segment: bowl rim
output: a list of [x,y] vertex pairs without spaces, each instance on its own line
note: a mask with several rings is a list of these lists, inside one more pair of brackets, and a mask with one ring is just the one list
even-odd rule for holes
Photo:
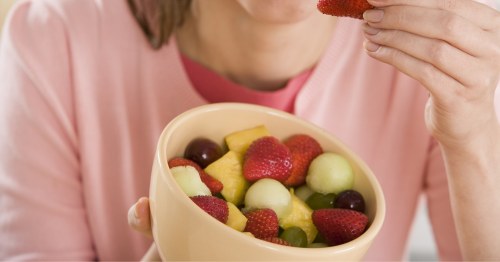
[[[167,184],[175,184],[172,189],[185,196],[178,199],[190,211],[206,217],[206,222],[216,227],[235,238],[240,238],[240,240],[279,252],[299,252],[303,255],[320,256],[324,256],[336,252],[346,252],[359,246],[364,246],[375,239],[383,224],[386,212],[385,199],[381,186],[378,180],[366,163],[356,154],[334,135],[313,123],[287,112],[264,106],[252,104],[232,102],[223,102],[202,105],[187,110],[173,118],[166,126],[162,132],[159,138],[155,160],[158,161],[161,179],[165,179],[169,180]],[[195,205],[176,183],[172,176],[167,175],[168,166],[166,152],[168,138],[174,133],[173,128],[190,118],[190,116],[213,111],[225,111],[227,110],[248,110],[256,112],[275,116],[281,118],[291,118],[308,128],[313,129],[317,132],[328,137],[338,145],[350,158],[354,160],[366,176],[373,188],[376,198],[376,213],[368,228],[362,235],[355,239],[346,243],[340,245],[318,248],[300,248],[276,244],[255,238],[242,233],[222,223]],[[158,238],[156,230],[153,229],[153,237],[156,241]],[[161,255],[161,248],[158,249]],[[153,224],[157,223],[153,220]]]

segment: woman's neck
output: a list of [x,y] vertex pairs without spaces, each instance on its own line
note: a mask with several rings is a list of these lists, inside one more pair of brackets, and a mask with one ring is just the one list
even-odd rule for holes
[[323,15],[317,11],[298,21],[283,23],[258,21],[249,15],[236,1],[211,0],[209,1],[194,1],[191,10],[187,16],[184,24],[176,33],[176,39],[180,49],[185,55],[227,78],[237,83],[254,89],[265,90],[274,90],[283,87],[289,79],[303,71],[312,67],[317,63],[326,49],[335,25],[335,18]]

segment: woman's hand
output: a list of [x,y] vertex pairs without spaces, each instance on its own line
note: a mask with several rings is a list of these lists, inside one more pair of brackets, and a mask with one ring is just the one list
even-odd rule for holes
[[497,10],[471,0],[367,0],[377,8],[364,12],[365,26],[365,48],[371,57],[392,65],[420,82],[431,93],[426,108],[426,123],[429,130],[440,143],[446,168],[450,190],[450,199],[458,237],[465,260],[500,260],[500,251],[497,244],[500,240],[500,227],[498,223],[500,215],[500,125],[495,111],[494,98],[500,75],[500,14]]
[[445,148],[453,150],[470,150],[490,142],[491,137],[498,136],[499,126],[494,107],[494,94],[500,78],[500,12],[485,5],[469,0],[367,0],[377,8],[364,13],[366,46],[369,55],[379,60],[393,65],[401,71],[419,81],[431,93],[426,110],[426,119],[427,127],[433,135]]
[[[128,223],[132,228],[148,237],[152,237],[151,227],[150,220],[149,199],[146,197],[142,197],[129,209],[128,214]],[[147,252],[140,261],[160,261],[161,259],[157,250],[155,243],[153,243]]]

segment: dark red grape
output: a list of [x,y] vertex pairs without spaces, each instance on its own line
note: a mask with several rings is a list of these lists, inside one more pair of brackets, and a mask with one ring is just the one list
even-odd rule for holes
[[341,208],[355,210],[364,213],[365,209],[365,202],[363,196],[358,192],[354,190],[346,190],[339,193],[336,198],[333,206],[336,208]]
[[204,168],[214,161],[218,159],[223,155],[223,151],[220,145],[211,140],[207,138],[195,138],[185,147],[184,157],[193,161],[197,163],[200,167]]

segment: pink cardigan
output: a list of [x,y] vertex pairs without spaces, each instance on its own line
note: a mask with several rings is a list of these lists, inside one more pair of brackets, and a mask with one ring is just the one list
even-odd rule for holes
[[[103,260],[138,260],[152,242],[127,226],[127,209],[141,196],[147,196],[152,161],[158,136],[169,120],[187,109],[207,103],[191,86],[181,62],[175,39],[158,51],[152,50],[131,15],[124,1],[80,0],[35,0],[21,2],[11,15],[2,38],[0,60],[0,260],[24,259]],[[423,115],[427,92],[417,82],[394,69],[367,56],[362,50],[362,34],[359,21],[352,19],[340,19],[329,49],[298,95],[294,107],[297,115],[321,126],[336,135],[362,157],[374,171],[383,186],[387,201],[387,217],[384,227],[366,257],[370,260],[404,260],[408,236],[421,194],[425,194],[429,202],[429,211],[441,259],[460,259],[449,203],[446,175],[438,147],[425,128]]]

